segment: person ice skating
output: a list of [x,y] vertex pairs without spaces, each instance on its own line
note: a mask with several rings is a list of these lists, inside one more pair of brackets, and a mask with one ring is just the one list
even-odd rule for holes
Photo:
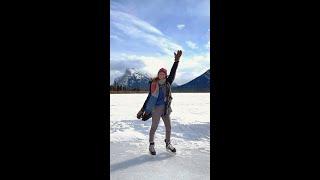
[[161,116],[165,124],[166,132],[166,139],[164,140],[166,144],[166,149],[172,152],[176,152],[176,149],[172,145],[170,140],[171,130],[171,122],[170,113],[172,112],[171,105],[172,96],[171,95],[171,84],[173,83],[180,58],[182,54],[182,50],[178,50],[176,54],[174,51],[174,56],[175,58],[174,63],[171,69],[169,76],[167,76],[167,70],[163,68],[160,69],[156,78],[154,78],[149,82],[150,84],[149,93],[147,98],[145,101],[143,106],[137,115],[138,119],[142,118],[143,121],[145,121],[152,117],[152,123],[151,128],[149,134],[149,150],[152,155],[156,155],[154,140],[154,136],[160,120]]

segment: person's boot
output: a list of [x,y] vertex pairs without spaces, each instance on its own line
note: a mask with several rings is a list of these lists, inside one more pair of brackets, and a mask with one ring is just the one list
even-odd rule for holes
[[150,143],[149,147],[149,151],[151,155],[156,155],[156,152],[154,146],[154,142],[152,143]]
[[176,150],[171,144],[171,143],[166,141],[166,140],[165,138],[166,148],[166,149],[170,151],[175,153],[176,151]]

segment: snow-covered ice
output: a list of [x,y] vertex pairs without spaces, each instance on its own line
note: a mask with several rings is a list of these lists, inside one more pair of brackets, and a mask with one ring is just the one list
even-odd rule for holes
[[165,134],[165,129],[163,121],[161,120],[155,135],[155,148],[157,152],[156,156],[150,155],[148,151],[149,142],[148,141],[148,136],[151,125],[151,118],[147,121],[137,120],[136,115],[146,99],[147,94],[110,94],[110,179],[162,179],[175,179],[179,180],[198,179],[204,180],[210,178],[210,93],[173,93],[171,120],[172,126],[172,130],[171,141],[177,150],[177,154],[172,154],[166,151],[164,142]]

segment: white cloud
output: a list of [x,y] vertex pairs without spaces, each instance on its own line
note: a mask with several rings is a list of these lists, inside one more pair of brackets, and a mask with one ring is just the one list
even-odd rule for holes
[[188,58],[183,61],[183,59],[179,64],[179,73],[176,74],[176,78],[179,83],[177,84],[183,84],[188,82],[199,76],[209,69],[210,67],[210,52],[207,52],[207,53],[195,55]]
[[115,70],[122,71],[124,72],[126,68],[137,68],[135,69],[143,68],[145,66],[143,62],[141,60],[137,59],[128,60],[126,59],[110,59],[110,70]]
[[124,72],[116,70],[110,70],[110,82],[109,82],[111,86],[114,82],[114,81],[116,78],[121,76],[121,74],[122,76]]
[[186,43],[188,46],[189,47],[192,49],[197,49],[198,48],[196,44],[191,41],[186,41]]
[[152,76],[156,76],[157,73],[160,68],[166,68],[169,72],[168,68],[171,68],[172,64],[174,61],[173,54],[170,56],[141,56],[125,54],[121,54],[121,59],[126,59],[128,62],[133,61],[139,61],[145,65],[140,67],[139,69],[148,73],[152,75]]
[[210,49],[210,39],[205,46],[207,49]]
[[153,33],[159,35],[164,35],[160,31],[148,23],[134,16],[127,13],[126,13],[120,11],[112,10],[110,11],[111,19],[116,21],[136,28],[141,29],[146,32],[151,33]]
[[185,28],[185,25],[183,24],[178,24],[177,27],[180,31],[181,30]]
[[113,39],[122,41],[123,40],[116,35],[110,35],[110,38]]
[[208,53],[196,55],[189,58],[188,58],[186,62],[180,64],[180,66],[181,70],[186,71],[186,70],[198,73],[202,72],[205,68],[206,70],[210,68],[210,52],[206,52]]
[[[189,57],[183,57],[182,55],[177,71],[175,81],[177,84],[181,85],[190,81],[202,74],[210,68],[210,51],[204,54],[200,54]],[[117,59],[121,59],[121,61],[126,63],[126,67],[130,68],[132,64],[137,69],[144,71],[152,75],[152,76],[156,76],[159,69],[163,67],[167,69],[168,73],[170,72],[173,62],[173,56],[140,56],[129,54],[121,53],[123,54],[118,55]],[[117,73],[112,75],[112,79],[121,73],[118,71],[112,71],[120,69],[116,67],[112,68],[110,73]],[[118,65],[121,66],[123,65]]]
[[169,55],[170,55],[175,51],[180,49],[183,50],[181,46],[170,40],[159,30],[150,24],[136,17],[126,13],[114,10],[110,11],[111,20],[111,24],[118,29],[124,34],[132,38],[141,40],[149,44],[150,45],[157,47],[165,53]]

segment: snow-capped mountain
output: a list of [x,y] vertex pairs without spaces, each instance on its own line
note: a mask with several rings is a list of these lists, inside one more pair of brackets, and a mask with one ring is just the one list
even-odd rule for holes
[[198,77],[194,79],[187,83],[177,87],[173,88],[174,91],[180,91],[197,92],[210,92],[210,69]]
[[[137,88],[141,90],[149,90],[149,81],[150,81],[152,77],[149,73],[143,72],[133,68],[127,68],[124,74],[114,80],[114,84],[112,85],[120,85],[126,87],[130,89]],[[181,92],[179,91],[188,92],[210,92],[210,69],[203,73],[203,74],[187,83],[180,86],[174,82],[172,83],[173,92]]]
[[127,68],[124,74],[114,80],[114,84],[112,85],[120,85],[129,88],[133,89],[134,88],[145,89],[146,91],[149,87],[149,80],[151,79],[151,75],[145,72],[140,71],[134,68]]

